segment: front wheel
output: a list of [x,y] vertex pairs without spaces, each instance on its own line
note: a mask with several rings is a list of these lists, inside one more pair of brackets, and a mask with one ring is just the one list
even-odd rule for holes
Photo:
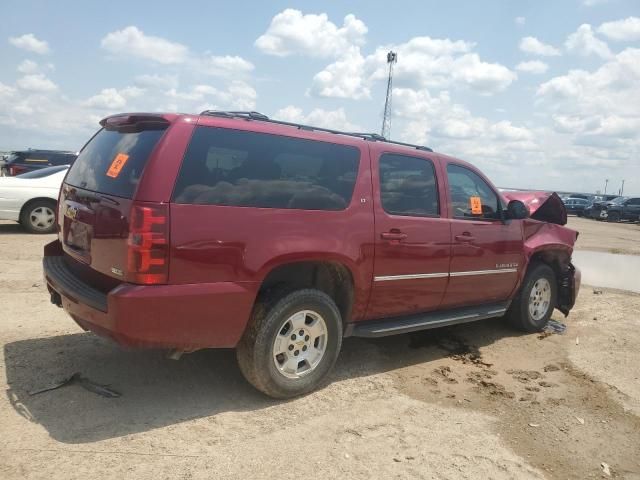
[[342,321],[340,313],[333,300],[326,294],[317,290],[306,289],[296,291],[285,296],[274,303],[263,300],[256,305],[252,317],[245,333],[237,347],[237,357],[240,368],[245,377],[253,386],[267,395],[276,398],[288,398],[304,394],[316,388],[333,367],[340,351],[342,340]]
[[531,266],[526,275],[520,290],[512,302],[506,316],[515,327],[526,332],[538,332],[545,328],[554,310],[557,299],[557,284],[555,274],[551,267],[542,263],[538,263]]
[[620,214],[616,212],[612,212],[608,214],[607,219],[608,222],[619,222],[621,217],[620,218]]

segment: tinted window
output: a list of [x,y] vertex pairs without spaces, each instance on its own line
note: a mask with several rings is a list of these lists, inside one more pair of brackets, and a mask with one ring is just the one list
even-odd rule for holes
[[464,167],[453,164],[448,164],[447,171],[454,218],[484,218],[495,219],[500,218],[501,205],[498,197],[485,181],[474,172]]
[[177,203],[325,210],[341,210],[346,208],[350,202],[356,180],[359,161],[359,149],[327,143],[259,133],[198,126],[185,155],[174,192],[173,201]]
[[432,162],[426,159],[393,154],[385,154],[380,157],[379,168],[381,204],[386,212],[397,215],[418,216],[437,216],[439,212],[438,193],[434,168]]
[[103,129],[86,145],[72,166],[66,180],[68,184],[81,188],[128,198],[132,197],[145,165],[155,145],[163,134],[165,130],[148,130],[132,133],[124,133]]
[[627,203],[627,205],[640,205],[640,198],[631,198]]

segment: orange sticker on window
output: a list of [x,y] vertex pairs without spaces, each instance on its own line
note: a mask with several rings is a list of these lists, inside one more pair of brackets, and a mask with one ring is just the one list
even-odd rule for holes
[[482,202],[480,197],[474,196],[470,197],[470,201],[471,213],[474,215],[480,215],[483,213],[482,208]]
[[122,153],[118,153],[113,160],[106,174],[108,176],[112,178],[117,178],[120,172],[129,158],[129,155]]

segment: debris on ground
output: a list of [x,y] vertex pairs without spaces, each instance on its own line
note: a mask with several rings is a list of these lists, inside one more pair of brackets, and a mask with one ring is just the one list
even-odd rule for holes
[[601,464],[602,472],[607,476],[611,476],[610,466],[607,463],[603,462]]
[[559,334],[563,334],[566,330],[566,324],[557,321],[552,319],[550,319],[547,324],[543,330],[545,332],[555,333]]
[[603,290],[599,289],[595,289],[594,287],[593,292],[594,295],[599,295],[603,293]]
[[527,424],[531,427],[532,427],[536,428],[540,426],[540,424],[532,423]]
[[54,390],[66,386],[74,384],[78,384],[86,390],[97,394],[107,398],[116,398],[121,396],[121,394],[107,386],[98,384],[83,376],[79,372],[75,372],[70,376],[61,381],[40,389],[29,392],[31,396]]
[[575,344],[578,345],[579,345],[580,341],[579,343],[579,337],[576,337]]
[[585,420],[582,418],[575,416],[577,417],[575,417],[579,424],[583,425],[585,424]]

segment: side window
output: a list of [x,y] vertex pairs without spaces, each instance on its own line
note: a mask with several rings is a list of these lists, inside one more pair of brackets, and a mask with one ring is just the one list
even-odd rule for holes
[[439,216],[439,208],[438,191],[433,163],[427,159],[393,154],[383,154],[379,161],[379,169],[381,204],[384,210],[388,213],[396,215],[415,216]]
[[640,205],[640,198],[632,198],[626,203],[629,205]]
[[268,134],[209,127],[198,127],[187,149],[174,190],[173,199],[174,203],[317,210],[343,210],[349,205],[356,181],[361,151],[354,147]]
[[454,164],[448,164],[447,171],[454,218],[467,218],[472,219],[476,218],[495,219],[500,218],[501,204],[498,197],[485,181],[474,172],[464,167]]

